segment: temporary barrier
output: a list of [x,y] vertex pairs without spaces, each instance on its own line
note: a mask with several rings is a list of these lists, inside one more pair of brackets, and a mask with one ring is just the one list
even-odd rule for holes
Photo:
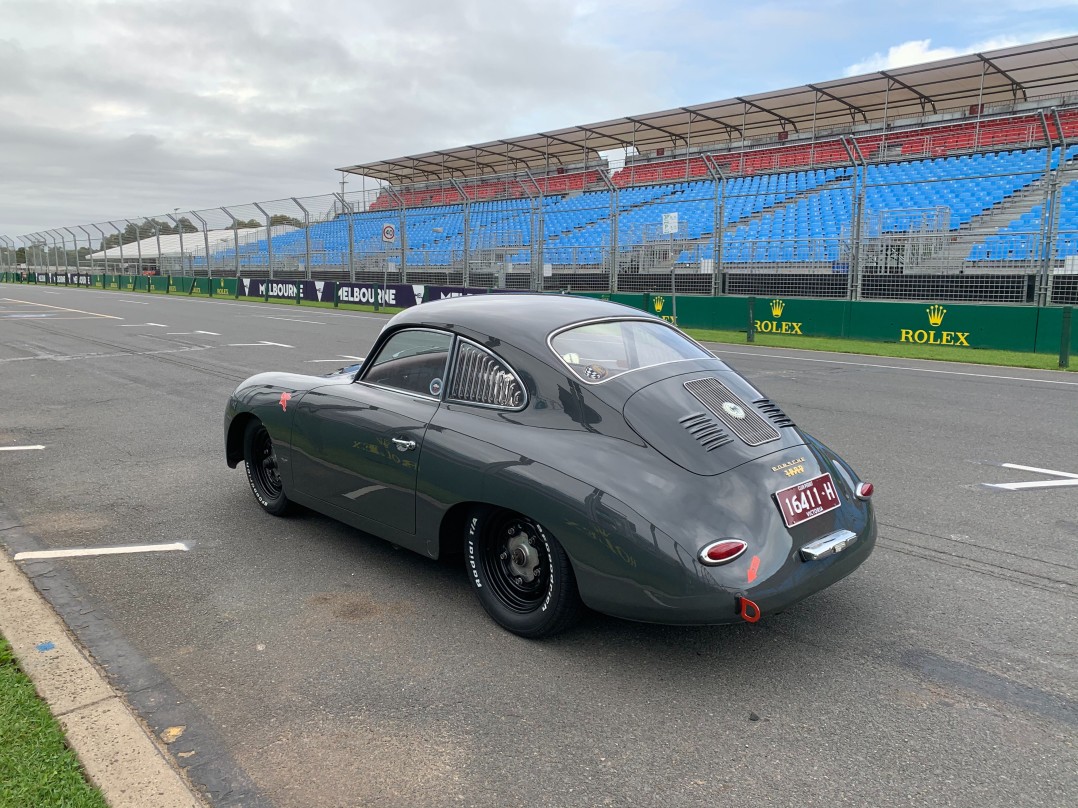
[[[667,294],[591,293],[587,296],[602,298],[655,314],[682,327],[747,332],[751,300],[752,330],[758,334],[781,334],[793,337],[830,337],[948,347],[960,352],[980,348],[1052,354],[1078,353],[1078,328],[1069,329],[1069,351],[1060,344],[1065,331],[1064,308],[983,304],[889,302],[731,296],[675,296]],[[517,292],[513,290],[415,284],[372,284],[307,280],[283,281],[259,279],[174,276],[126,276],[99,274],[8,271],[0,273],[3,282],[37,283],[159,293],[187,294],[368,305],[376,307],[407,308],[428,301],[468,295]]]

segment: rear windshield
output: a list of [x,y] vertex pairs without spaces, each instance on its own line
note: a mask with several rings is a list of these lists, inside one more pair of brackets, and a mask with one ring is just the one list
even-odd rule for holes
[[708,353],[677,331],[662,322],[632,321],[610,321],[583,325],[560,332],[550,339],[550,344],[562,361],[581,379],[587,382],[600,382],[631,370],[680,360],[711,357]]

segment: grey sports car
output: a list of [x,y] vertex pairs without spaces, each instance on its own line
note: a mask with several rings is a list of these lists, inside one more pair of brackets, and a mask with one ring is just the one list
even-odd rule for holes
[[798,428],[782,410],[734,370],[675,327],[639,310],[599,300],[565,296],[493,294],[445,300],[408,309],[389,320],[364,362],[323,377],[268,372],[248,379],[231,394],[224,419],[228,466],[244,464],[253,495],[266,512],[282,516],[294,502],[432,558],[458,552],[483,609],[504,628],[526,637],[549,636],[571,625],[584,607],[631,620],[673,624],[716,624],[750,621],[781,610],[849,574],[870,555],[877,537],[869,485],[828,448]]

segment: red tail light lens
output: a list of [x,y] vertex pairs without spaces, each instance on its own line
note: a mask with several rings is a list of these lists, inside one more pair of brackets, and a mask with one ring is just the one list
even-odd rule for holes
[[728,563],[743,554],[747,548],[747,543],[741,540],[733,539],[723,539],[709,544],[702,548],[698,556],[701,563],[710,566],[715,566]]
[[873,495],[874,488],[871,483],[860,482],[856,488],[856,495],[858,499],[867,500]]

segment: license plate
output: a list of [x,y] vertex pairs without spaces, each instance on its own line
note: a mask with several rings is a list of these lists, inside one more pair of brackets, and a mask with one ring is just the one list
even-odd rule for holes
[[775,495],[785,523],[788,528],[809,520],[839,507],[840,501],[830,473],[825,474],[804,482],[778,491]]

